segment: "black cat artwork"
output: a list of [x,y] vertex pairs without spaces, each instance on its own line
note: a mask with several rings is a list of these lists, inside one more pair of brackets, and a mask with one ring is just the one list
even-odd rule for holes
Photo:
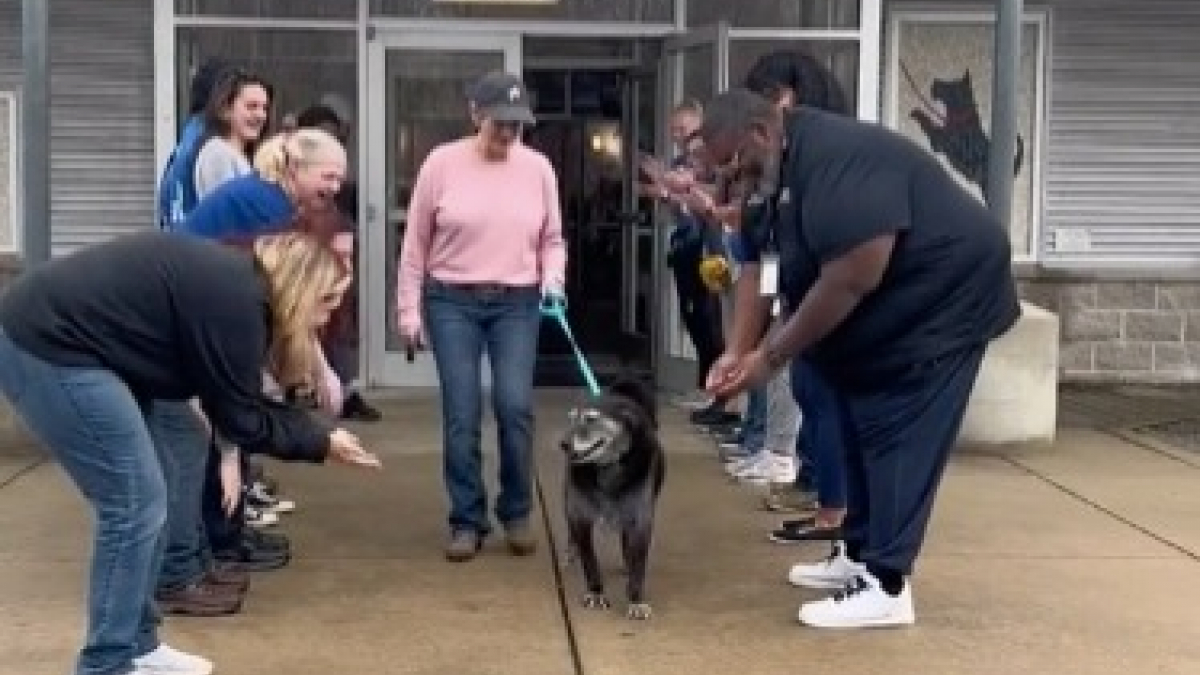
[[[987,183],[988,169],[988,159],[991,141],[984,129],[980,118],[969,68],[961,78],[952,80],[934,79],[930,88],[932,98],[943,105],[945,111],[944,115],[918,108],[912,110],[909,116],[917,122],[926,136],[933,151],[945,156],[953,168],[969,181],[984,189]],[[1014,174],[1019,173],[1024,159],[1024,139],[1018,134],[1014,164]]]

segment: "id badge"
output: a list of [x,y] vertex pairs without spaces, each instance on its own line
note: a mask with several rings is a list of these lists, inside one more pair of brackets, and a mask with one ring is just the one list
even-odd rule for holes
[[760,276],[760,294],[765,297],[775,297],[778,293],[779,267],[779,256],[776,254],[764,254],[761,259]]

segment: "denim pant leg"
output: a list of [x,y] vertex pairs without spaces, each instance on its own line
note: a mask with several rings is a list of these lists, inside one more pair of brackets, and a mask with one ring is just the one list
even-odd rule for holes
[[844,508],[847,502],[846,471],[849,423],[848,412],[840,397],[819,372],[803,359],[794,359],[791,369],[792,389],[804,418],[800,433],[804,456],[811,468],[819,505],[824,508]]
[[767,407],[768,403],[766,387],[751,388],[747,393],[747,401],[745,414],[742,427],[742,448],[749,454],[754,454],[763,450],[765,446],[767,426]]
[[764,438],[765,449],[770,453],[790,458],[795,452],[800,421],[800,412],[790,387],[790,371],[784,368],[774,376],[767,386],[765,399],[767,399]]
[[483,534],[490,530],[486,507],[486,487],[483,480],[480,442],[481,438],[482,395],[481,362],[484,345],[484,308],[478,300],[467,294],[435,286],[428,286],[424,292],[424,323],[439,376],[443,422],[443,463],[444,479],[450,502],[449,524],[451,529],[471,529]]
[[156,588],[163,589],[177,588],[200,580],[205,573],[208,561],[207,546],[202,523],[202,499],[209,445],[209,435],[203,422],[188,402],[158,400],[150,403],[146,419],[149,431],[162,463],[168,491],[168,510],[162,567],[157,576]]
[[500,489],[495,506],[496,517],[503,524],[525,521],[529,516],[532,506],[532,474],[534,427],[533,384],[541,321],[538,290],[530,289],[513,292],[489,301],[485,337],[492,374],[492,402],[498,430],[499,470]]
[[168,510],[165,482],[140,406],[119,376],[101,368],[62,368],[47,363],[18,348],[0,332],[0,388],[26,426],[50,451],[95,511],[96,526],[89,581],[87,638],[78,660],[76,675],[122,675],[132,671],[132,659],[158,646],[151,594],[156,551]]

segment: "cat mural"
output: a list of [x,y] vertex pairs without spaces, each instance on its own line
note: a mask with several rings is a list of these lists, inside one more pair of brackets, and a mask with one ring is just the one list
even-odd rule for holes
[[[933,151],[946,157],[952,167],[970,182],[976,185],[983,191],[987,183],[988,169],[988,159],[991,141],[984,129],[979,114],[969,68],[961,78],[952,80],[934,79],[930,89],[931,97],[942,104],[945,110],[944,118],[939,120],[923,109],[914,109],[909,116],[916,121],[926,136]],[[1018,134],[1014,164],[1014,174],[1019,173],[1024,160],[1024,139]]]

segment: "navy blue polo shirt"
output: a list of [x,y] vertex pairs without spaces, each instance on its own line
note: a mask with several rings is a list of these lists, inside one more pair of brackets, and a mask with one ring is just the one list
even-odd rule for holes
[[805,355],[837,382],[863,382],[905,372],[912,367],[966,347],[982,345],[1009,330],[1021,313],[1011,266],[1011,250],[1007,231],[980,201],[963,189],[932,154],[884,126],[804,108],[788,121],[788,156],[782,161],[774,233],[781,257],[780,290],[790,306],[795,307],[815,281],[822,265],[881,235],[896,234],[894,249],[880,286],[860,303],[844,322]]

